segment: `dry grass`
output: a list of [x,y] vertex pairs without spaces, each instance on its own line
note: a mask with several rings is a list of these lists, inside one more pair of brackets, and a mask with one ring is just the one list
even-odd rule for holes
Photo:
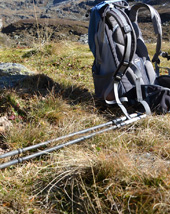
[[[84,142],[62,149],[50,154],[1,170],[0,175],[0,213],[32,213],[36,214],[43,213],[107,214],[122,213],[170,213],[170,207],[170,127],[170,114],[162,116],[154,115],[117,130],[101,134]],[[13,122],[11,128],[1,135],[1,147],[10,150],[31,145],[50,139],[106,122],[111,118],[120,116],[116,108],[105,108],[101,111],[96,107],[93,94],[93,84],[91,74],[91,67],[93,58],[87,46],[66,42],[68,43],[46,44],[39,49],[6,49],[0,52],[1,60],[6,62],[14,60],[18,63],[22,63],[29,68],[36,71],[36,75],[31,77],[17,85],[16,89],[1,91],[0,107],[0,115],[5,116]],[[62,142],[56,142],[49,146],[53,146]],[[149,45],[152,54],[153,46]],[[6,157],[6,161],[11,159]]]

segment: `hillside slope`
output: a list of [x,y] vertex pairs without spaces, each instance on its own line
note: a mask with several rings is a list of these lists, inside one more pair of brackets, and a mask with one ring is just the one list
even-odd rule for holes
[[2,29],[2,33],[7,35],[17,44],[29,46],[31,44],[39,42],[44,43],[44,42],[53,41],[65,40],[78,41],[81,35],[87,34],[88,30],[88,22],[82,22],[64,19],[57,18],[55,19],[31,19],[21,20],[17,22],[13,23]]
[[[102,214],[135,213],[141,214],[148,213],[153,214],[157,213],[161,214],[170,213],[170,120],[170,114],[164,115],[154,115],[144,118],[139,121],[124,127],[106,132],[78,144],[69,146],[52,153],[0,170],[0,214],[22,213],[46,214],[68,214],[72,213],[79,214]],[[27,76],[12,88],[5,88],[0,90],[0,153],[37,144],[61,136],[107,122],[120,117],[123,113],[115,106],[109,107],[96,102],[91,71],[93,57],[87,45],[65,41],[58,43],[52,43],[37,45],[32,48],[0,48],[0,61],[20,63],[34,72],[34,75]],[[48,147],[52,147],[75,138],[72,137],[63,141],[52,142]],[[47,147],[42,147],[37,150],[27,151],[23,156],[47,149]],[[10,124],[2,132],[2,118]],[[149,51],[152,57],[155,49],[155,44],[149,46]],[[0,163],[11,161],[10,157],[4,159],[0,159]],[[168,43],[164,43],[163,49],[170,52],[168,48]],[[163,65],[169,67],[168,63],[164,58]],[[22,157],[21,153],[13,158]]]
[[[36,42],[41,40],[41,42],[50,41],[55,41],[67,39],[73,41],[78,41],[80,37],[88,32],[88,22],[89,18],[85,17],[85,14],[88,7],[89,9],[90,2],[88,2],[88,5],[83,1],[76,5],[72,3],[68,3],[66,0],[65,6],[62,4],[56,7],[62,7],[62,11],[61,9],[59,14],[55,12],[54,14],[52,10],[48,10],[45,16],[42,16],[41,12],[39,13],[27,13],[30,14],[26,17],[23,16],[20,20],[12,23],[3,28],[2,32],[10,37],[16,44],[25,45],[32,44],[33,41]],[[139,22],[141,22],[140,26],[142,30],[143,35],[146,42],[156,42],[156,36],[155,38],[153,27],[150,20],[150,15],[147,10],[141,10],[139,17]],[[165,7],[166,6],[160,5],[153,6],[157,9],[161,17],[162,22],[163,34],[163,41],[170,41],[170,5]],[[81,13],[79,9],[80,4],[83,12]],[[20,13],[26,13],[23,11],[19,10]],[[49,12],[50,16],[46,16]],[[85,38],[85,42],[87,42],[87,38]],[[63,18],[57,18],[61,16]],[[71,17],[73,19],[67,19]],[[74,11],[72,10],[74,7]],[[76,16],[73,15],[76,14]]]
[[90,6],[94,5],[96,1],[87,1],[77,0],[73,1],[69,0],[63,1],[52,1],[54,0],[47,1],[43,0],[39,1],[32,1],[26,0],[27,1],[15,0],[14,1],[10,0],[6,2],[2,0],[0,0],[0,14],[2,18],[3,16],[4,24],[6,25],[19,20],[22,19],[29,19],[34,17],[43,18],[51,18],[53,19],[57,17],[62,18],[78,20],[86,20],[85,15]]
[[[25,0],[27,1],[21,0],[7,0],[9,1],[0,0],[0,16],[3,17],[4,23],[6,25],[12,23],[21,19],[30,19],[34,17],[41,18],[50,18],[55,19],[56,17],[61,18],[71,19],[78,20],[88,20],[85,16],[86,13],[88,9],[100,2],[102,0],[93,0],[95,1],[90,0],[86,1],[80,0],[48,0],[50,1],[44,0]],[[170,12],[168,8],[170,7],[170,2],[168,1],[164,1],[152,0],[155,4],[159,4],[168,15]],[[131,5],[134,1],[129,1]],[[167,22],[168,20],[168,16],[166,20]],[[150,2],[151,4],[151,1],[147,0]]]

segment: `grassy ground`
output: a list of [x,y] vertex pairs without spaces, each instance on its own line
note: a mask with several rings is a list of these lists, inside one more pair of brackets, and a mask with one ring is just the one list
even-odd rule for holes
[[[92,214],[129,213],[170,213],[170,114],[162,116],[153,115],[120,129],[101,134],[84,142],[62,149],[50,154],[1,170],[0,175],[0,213],[32,213],[36,214],[45,213],[81,214],[88,213]],[[106,122],[113,118],[122,116],[115,106],[111,108],[106,107],[102,108],[96,107],[95,102],[91,67],[93,58],[87,46],[76,43],[62,42],[61,43],[36,46],[32,49],[24,49],[19,47],[11,49],[6,48],[0,51],[1,62],[15,62],[20,63],[37,73],[17,85],[16,89],[0,90],[0,116],[4,116],[9,119],[12,124],[7,130],[0,135],[0,146],[7,151],[31,145],[86,128]],[[154,52],[154,45],[149,45],[151,56]],[[49,146],[53,146],[62,143],[57,141]],[[163,60],[163,65],[168,66],[167,60]],[[168,50],[168,44],[164,44],[164,50]],[[6,158],[7,162],[11,158]]]

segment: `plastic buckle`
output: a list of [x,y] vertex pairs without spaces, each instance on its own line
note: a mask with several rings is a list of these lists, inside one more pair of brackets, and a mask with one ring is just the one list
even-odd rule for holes
[[123,66],[128,66],[129,64],[129,62],[125,61],[123,62]]
[[130,25],[125,25],[123,28],[125,33],[127,34],[128,33],[132,31]]
[[109,4],[109,9],[113,9],[114,8],[113,4]]
[[120,82],[120,81],[122,78],[122,76],[118,75],[116,75],[115,78],[116,81],[119,82]]

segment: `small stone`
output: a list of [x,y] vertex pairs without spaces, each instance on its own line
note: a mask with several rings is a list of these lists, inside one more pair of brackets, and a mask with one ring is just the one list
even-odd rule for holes
[[0,117],[0,132],[4,132],[9,129],[12,125],[12,124],[8,119],[6,116],[2,116],[4,117]]
[[17,85],[18,81],[20,81],[24,79],[29,75],[33,75],[35,73],[31,71],[24,66],[20,64],[16,63],[0,63],[0,87],[1,89],[15,87],[16,83]]

